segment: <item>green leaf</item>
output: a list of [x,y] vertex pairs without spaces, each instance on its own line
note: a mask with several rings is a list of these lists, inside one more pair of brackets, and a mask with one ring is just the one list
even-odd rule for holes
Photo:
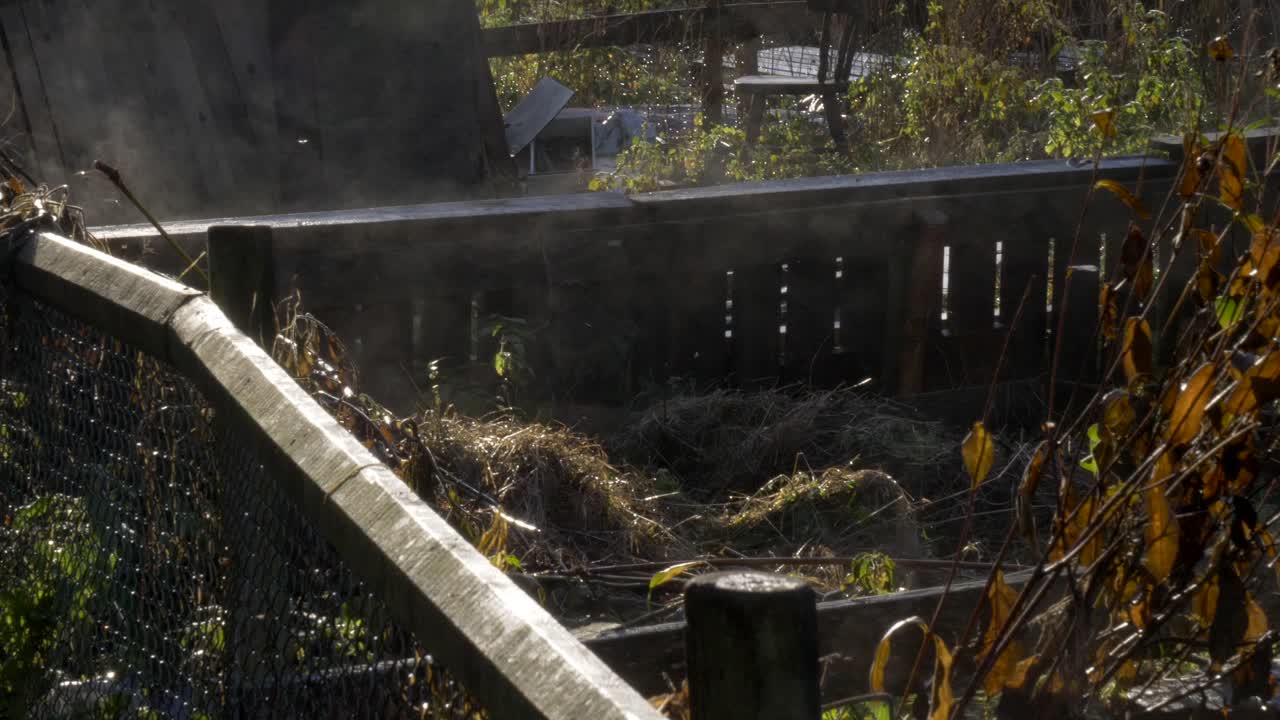
[[1244,312],[1244,303],[1234,298],[1226,297],[1218,297],[1215,302],[1215,308],[1217,317],[1219,324],[1224,330],[1228,329],[1237,323],[1242,319]]
[[651,591],[669,582],[693,567],[703,564],[702,561],[692,561],[675,565],[667,568],[653,575],[649,582],[649,590]]
[[505,377],[508,369],[509,353],[505,351],[500,351],[494,355],[494,369],[496,374],[500,377]]

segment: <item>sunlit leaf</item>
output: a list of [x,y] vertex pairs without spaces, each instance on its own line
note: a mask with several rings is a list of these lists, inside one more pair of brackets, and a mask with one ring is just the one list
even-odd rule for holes
[[1156,584],[1161,583],[1168,579],[1174,567],[1179,545],[1179,528],[1166,495],[1163,483],[1153,482],[1145,493],[1145,504],[1148,517],[1148,521],[1145,532],[1146,548],[1144,564]]
[[658,572],[653,575],[650,579],[648,587],[651,591],[664,585],[692,568],[704,564],[700,561],[693,561],[674,565]]
[[1179,187],[1179,195],[1185,199],[1190,199],[1197,193],[1203,180],[1203,174],[1200,169],[1199,159],[1204,150],[1195,134],[1186,134],[1183,141],[1184,157],[1181,183]]
[[1237,383],[1235,388],[1223,403],[1223,413],[1233,417],[1237,417],[1251,414],[1264,404],[1280,398],[1280,351],[1272,351],[1248,368]]
[[1137,379],[1149,376],[1152,370],[1152,351],[1151,328],[1147,321],[1143,318],[1131,317],[1125,321],[1121,356],[1122,366],[1127,382],[1131,384]]
[[[990,584],[987,595],[991,612],[990,621],[984,636],[980,652],[984,657],[994,650],[1000,633],[1009,620],[1018,597],[1018,593],[1006,583],[1002,570],[996,569]],[[1006,644],[1004,649],[991,665],[989,671],[984,679],[984,688],[989,697],[1002,691],[1014,678],[1017,666],[1024,658],[1025,650],[1020,640],[1014,640]]]
[[934,682],[935,696],[933,707],[930,716],[930,720],[949,720],[954,701],[954,697],[951,685],[951,673],[953,661],[953,655],[939,636],[933,634],[938,662],[938,667]]
[[1218,173],[1219,179],[1219,197],[1224,205],[1236,211],[1242,211],[1244,204],[1244,186],[1247,175],[1247,149],[1243,139],[1239,134],[1232,133],[1225,136],[1222,141],[1221,160]]
[[1145,301],[1151,291],[1154,281],[1154,272],[1153,257],[1148,248],[1148,243],[1140,228],[1135,224],[1131,224],[1121,249],[1121,268],[1125,279],[1131,283],[1134,295],[1141,301]]
[[1216,371],[1215,365],[1205,363],[1198,368],[1179,388],[1166,429],[1165,437],[1174,447],[1181,447],[1191,442],[1199,433],[1207,405],[1212,395],[1212,386]]
[[976,490],[986,479],[994,463],[995,450],[994,442],[990,433],[981,421],[974,423],[972,429],[965,439],[962,445],[962,457],[966,470],[971,478],[971,490]]
[[1199,620],[1203,627],[1207,627],[1212,623],[1217,614],[1218,600],[1220,587],[1217,573],[1214,573],[1201,585],[1192,597],[1191,611]]
[[896,623],[887,630],[878,643],[869,675],[869,686],[872,692],[879,693],[885,693],[885,676],[892,649],[892,638],[905,628],[916,627],[922,631],[928,636],[929,632],[927,623],[921,617],[910,617]]
[[1234,56],[1234,50],[1229,40],[1224,36],[1216,36],[1210,43],[1208,47],[1208,53],[1210,58],[1218,62],[1225,62],[1231,60]]
[[1257,273],[1257,277],[1264,287],[1270,290],[1274,290],[1280,278],[1277,266],[1280,261],[1280,232],[1265,230],[1254,233],[1250,248],[1250,259]]
[[1139,219],[1150,219],[1151,213],[1140,200],[1125,185],[1113,180],[1105,179],[1097,182],[1094,188],[1107,190],[1117,196],[1124,204],[1130,208]]
[[1048,441],[1041,441],[1034,453],[1024,473],[1020,483],[1016,503],[1017,517],[1020,529],[1029,546],[1038,554],[1039,550],[1039,539],[1032,510],[1032,502],[1039,484],[1046,463],[1049,457],[1050,445]]
[[1113,438],[1120,439],[1125,438],[1132,429],[1136,420],[1136,414],[1128,393],[1123,390],[1117,389],[1108,393],[1102,399],[1103,413],[1103,427]]
[[1213,262],[1206,258],[1200,264],[1195,281],[1196,285],[1196,298],[1201,306],[1205,305],[1217,297],[1224,278],[1213,266]]
[[1239,216],[1240,221],[1253,233],[1262,233],[1266,228],[1266,223],[1262,217],[1256,214],[1243,214]]
[[1117,327],[1119,312],[1115,291],[1110,283],[1103,283],[1100,288],[1099,303],[1099,322],[1101,335],[1105,343],[1110,343],[1116,339],[1118,332]]
[[1091,113],[1091,118],[1095,126],[1105,138],[1110,139],[1117,137],[1117,130],[1115,124],[1115,112],[1111,108]]
[[1223,330],[1228,330],[1235,325],[1244,317],[1245,305],[1245,300],[1229,297],[1218,297],[1215,301],[1215,314],[1219,325]]

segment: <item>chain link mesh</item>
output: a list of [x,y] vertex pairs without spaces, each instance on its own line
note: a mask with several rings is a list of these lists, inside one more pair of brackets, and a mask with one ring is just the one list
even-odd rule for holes
[[12,288],[0,288],[0,671],[0,717],[86,718],[479,717],[481,712],[413,637],[390,621],[383,606],[275,485],[254,456],[251,442],[221,421],[191,383],[165,364]]

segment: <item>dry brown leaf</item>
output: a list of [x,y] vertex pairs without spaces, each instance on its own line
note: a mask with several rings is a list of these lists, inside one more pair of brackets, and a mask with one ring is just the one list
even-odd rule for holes
[[974,423],[972,429],[965,439],[962,445],[962,457],[966,470],[971,478],[971,490],[976,490],[986,479],[993,465],[995,452],[994,442],[990,433],[981,421]]
[[1128,384],[1133,384],[1135,380],[1149,376],[1152,370],[1152,351],[1151,328],[1147,321],[1143,318],[1131,317],[1125,321],[1123,337],[1122,354],[1122,367]]
[[[1148,517],[1148,521],[1145,532],[1146,547],[1144,565],[1157,585],[1168,579],[1175,565],[1179,544],[1179,528],[1168,499],[1165,494],[1165,483],[1157,481],[1152,483],[1145,493],[1145,504]],[[1157,472],[1162,471],[1157,464]]]
[[1180,387],[1171,412],[1165,435],[1167,440],[1175,447],[1181,447],[1190,443],[1199,433],[1208,403],[1212,396],[1212,387],[1217,367],[1210,363],[1205,363],[1198,368]]
[[1208,47],[1208,53],[1210,58],[1218,62],[1225,62],[1234,58],[1234,50],[1230,42],[1226,36],[1216,36],[1210,43]]
[[1273,351],[1247,369],[1223,405],[1223,413],[1230,417],[1238,417],[1252,414],[1261,406],[1275,399],[1280,399],[1280,351]]
[[952,654],[940,637],[933,635],[938,661],[938,665],[934,683],[936,690],[933,708],[930,714],[930,720],[949,720],[954,701],[954,697],[951,685],[951,672],[953,660]]
[[1115,195],[1140,219],[1150,219],[1151,214],[1138,197],[1122,184],[1114,180],[1104,179],[1097,182],[1094,188],[1107,190]]
[[[993,651],[1001,631],[1008,621],[1019,594],[1007,584],[1001,571],[997,569],[988,591],[988,598],[991,611],[991,616],[982,643],[981,654],[985,656]],[[984,688],[988,696],[993,696],[1010,686],[1010,681],[1016,677],[1018,664],[1024,660],[1025,650],[1021,641],[1014,640],[1006,644],[1004,649],[992,664],[984,680]]]
[[886,692],[885,685],[885,675],[892,648],[892,640],[894,636],[905,628],[916,627],[926,634],[926,640],[930,633],[927,624],[921,617],[910,617],[896,623],[885,632],[877,646],[874,659],[869,674],[869,686],[872,692],[881,693]]
[[1244,185],[1248,170],[1247,149],[1243,139],[1239,134],[1231,133],[1222,138],[1221,159],[1219,170],[1219,196],[1224,205],[1236,211],[1242,211],[1244,204]]

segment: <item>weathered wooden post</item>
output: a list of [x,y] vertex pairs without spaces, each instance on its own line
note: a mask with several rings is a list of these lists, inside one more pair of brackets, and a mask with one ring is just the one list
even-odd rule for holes
[[709,574],[691,581],[685,593],[687,625],[685,645],[692,720],[817,720],[821,717],[816,602],[812,589],[802,580],[760,572],[740,571]]
[[208,245],[211,297],[238,329],[269,350],[268,344],[275,334],[274,310],[272,305],[274,298],[274,278],[271,229],[266,226],[211,226],[208,231]]

